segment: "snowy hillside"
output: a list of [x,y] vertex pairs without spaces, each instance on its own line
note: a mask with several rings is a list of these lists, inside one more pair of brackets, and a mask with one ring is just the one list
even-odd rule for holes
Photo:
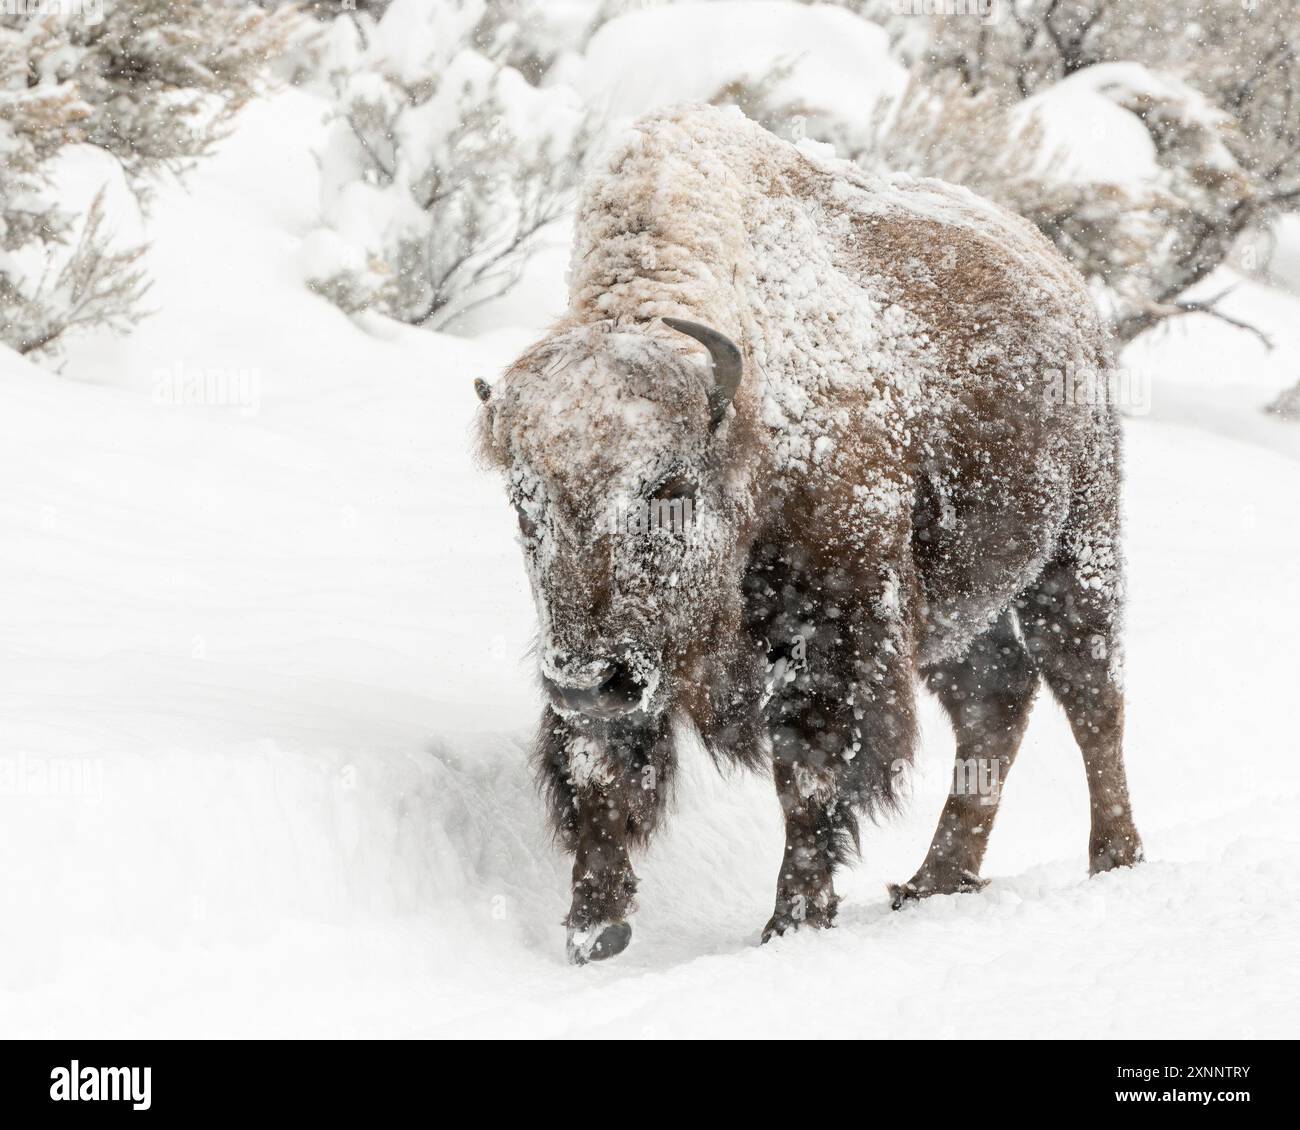
[[[1088,803],[1081,760],[1059,710],[1041,697],[985,862],[987,891],[890,910],[884,884],[908,878],[922,859],[950,781],[952,738],[934,702],[923,703],[924,744],[907,814],[864,834],[865,860],[842,878],[839,928],[758,945],[783,844],[770,780],[719,776],[698,749],[687,757],[673,819],[644,860],[635,940],[618,962],[575,969],[564,958],[569,863],[548,841],[525,756],[540,703],[528,652],[535,620],[506,499],[469,453],[473,377],[495,375],[563,306],[563,224],[519,290],[474,318],[475,336],[452,337],[373,318],[357,323],[303,286],[303,240],[320,222],[314,148],[325,142],[324,101],[293,90],[249,106],[229,139],[184,188],[162,187],[146,228],[155,312],[129,338],[95,334],[73,341],[58,375],[0,348],[0,947],[0,1037],[165,1036],[1295,1036],[1300,1012],[1296,693],[1300,639],[1300,430],[1258,410],[1300,375],[1300,296],[1246,280],[1224,304],[1275,337],[1273,353],[1223,322],[1189,315],[1138,341],[1124,359],[1150,388],[1150,412],[1128,418],[1128,773],[1148,861],[1138,869],[1087,879]],[[631,113],[656,94],[648,74],[621,89]],[[74,160],[65,171],[70,191],[91,174]],[[191,403],[194,380],[218,393]]]

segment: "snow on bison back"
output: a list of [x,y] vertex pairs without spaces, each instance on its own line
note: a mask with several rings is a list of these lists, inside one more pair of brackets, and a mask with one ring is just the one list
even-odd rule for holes
[[975,768],[970,788],[955,787],[918,874],[893,889],[894,900],[975,889],[997,801],[973,782],[1006,781],[1040,678],[1064,706],[1083,754],[1092,801],[1091,868],[1097,872],[1141,858],[1123,771],[1120,669],[1119,421],[1107,397],[1108,342],[1082,280],[1029,224],[957,186],[902,177],[876,178],[781,141],[732,110],[686,105],[639,120],[588,179],[579,208],[568,313],[490,387],[481,381],[480,450],[507,481],[540,620],[539,670],[547,698],[535,756],[558,838],[575,855],[568,949],[575,963],[608,957],[627,946],[636,884],[628,852],[645,845],[667,805],[682,725],[696,729],[716,759],[771,766],[788,837],[766,939],[798,925],[831,926],[837,906],[832,871],[858,848],[858,819],[893,803],[892,780],[915,744],[914,695],[918,676],[942,700],[956,730],[959,764]]

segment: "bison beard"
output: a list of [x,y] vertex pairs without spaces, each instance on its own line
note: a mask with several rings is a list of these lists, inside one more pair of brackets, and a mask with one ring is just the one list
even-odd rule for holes
[[[541,676],[547,695],[535,756],[557,838],[574,857],[568,952],[575,964],[609,957],[627,947],[637,883],[631,860],[662,819],[675,774],[675,735],[693,727],[715,759],[771,768],[787,831],[766,940],[798,926],[832,926],[838,904],[832,876],[859,848],[859,821],[894,805],[897,771],[913,754],[917,681],[934,691],[951,719],[961,764],[979,763],[1005,783],[1041,681],[1064,707],[1084,758],[1092,809],[1091,871],[1135,863],[1142,855],[1124,780],[1120,673],[1119,422],[1102,389],[1073,402],[1058,396],[1061,374],[1105,374],[1110,348],[1082,281],[1030,226],[963,190],[939,183],[874,177],[783,144],[734,112],[690,106],[641,121],[588,183],[579,211],[569,314],[491,387],[480,381],[482,453],[508,480],[541,623]],[[953,790],[921,869],[890,891],[894,902],[975,889],[999,797]],[[669,505],[694,516],[689,529],[607,522],[609,512]]]

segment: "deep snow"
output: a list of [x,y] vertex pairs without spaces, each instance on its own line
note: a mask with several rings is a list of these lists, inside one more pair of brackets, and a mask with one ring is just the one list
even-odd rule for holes
[[[546,842],[524,755],[538,702],[526,655],[533,615],[505,496],[468,456],[473,376],[492,376],[563,304],[558,258],[548,255],[509,310],[512,323],[469,341],[373,322],[363,330],[302,287],[301,239],[318,221],[310,140],[322,136],[320,101],[291,92],[248,109],[236,134],[184,190],[162,190],[147,229],[158,313],[128,339],[84,339],[57,376],[4,353],[0,367],[0,1035],[480,1035],[1269,1036],[1296,1035],[1300,770],[1294,720],[1300,593],[1294,562],[1300,546],[1299,431],[1257,411],[1300,372],[1300,301],[1249,283],[1228,301],[1277,336],[1275,353],[1209,318],[1191,317],[1131,349],[1127,361],[1152,378],[1152,413],[1128,421],[1129,775],[1149,862],[1137,870],[1086,879],[1087,800],[1080,759],[1057,708],[1041,699],[991,841],[987,891],[889,911],[883,884],[908,877],[922,857],[948,782],[953,746],[938,710],[925,703],[923,749],[907,816],[866,833],[866,860],[839,883],[846,898],[838,930],[756,944],[770,908],[782,831],[770,783],[756,776],[721,779],[697,750],[687,760],[675,817],[646,858],[632,948],[610,965],[571,969],[562,949],[568,866]],[[207,371],[224,404],[158,403],[197,371]],[[71,182],[94,173],[90,158],[67,169]]]

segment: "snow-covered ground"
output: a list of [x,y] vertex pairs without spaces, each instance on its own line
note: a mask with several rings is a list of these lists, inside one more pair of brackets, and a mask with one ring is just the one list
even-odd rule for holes
[[[1151,411],[1128,422],[1129,773],[1149,862],[1133,871],[1086,878],[1087,802],[1081,762],[1058,710],[1041,700],[990,846],[987,891],[889,911],[883,884],[910,876],[923,855],[949,780],[952,740],[931,704],[909,814],[866,835],[866,861],[843,877],[840,927],[759,946],[783,841],[771,783],[755,775],[721,779],[698,751],[689,756],[674,818],[646,858],[632,948],[608,965],[570,968],[563,951],[568,865],[547,842],[525,759],[538,699],[526,657],[533,616],[505,497],[470,461],[471,378],[495,373],[562,306],[562,254],[546,254],[525,287],[496,309],[506,324],[467,340],[375,323],[363,329],[302,286],[301,238],[319,222],[311,144],[322,134],[320,101],[289,92],[247,110],[237,133],[183,190],[163,189],[147,228],[156,312],[132,337],[81,340],[58,376],[4,352],[0,373],[0,1036],[285,1035],[1296,1036],[1300,1011],[1300,769],[1294,711],[1300,638],[1300,431],[1258,411],[1300,373],[1300,298],[1247,282],[1226,306],[1275,335],[1275,352],[1210,318],[1190,317],[1134,347],[1126,360],[1151,387]],[[202,374],[208,403],[175,403]]]

